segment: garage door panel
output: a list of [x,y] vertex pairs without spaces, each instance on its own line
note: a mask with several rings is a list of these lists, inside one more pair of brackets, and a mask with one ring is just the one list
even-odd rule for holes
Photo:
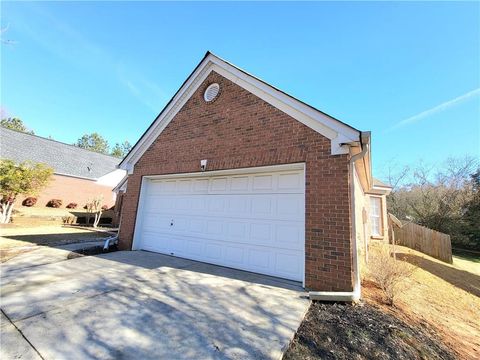
[[239,242],[247,238],[247,222],[233,221],[228,221],[227,219],[226,224],[226,232],[227,240],[232,241],[239,241]]
[[297,172],[295,173],[278,174],[278,186],[277,190],[299,190],[303,189],[303,174]]
[[184,234],[188,236],[194,236],[230,242],[236,242],[246,244],[255,244],[263,246],[270,246],[287,249],[298,249],[302,247],[302,241],[303,223],[297,221],[259,220],[247,219],[243,221],[236,220],[235,216],[232,218],[220,219],[214,217],[210,218],[202,216],[169,216],[165,214],[151,213],[145,217],[143,226],[146,231],[154,232],[158,231],[178,236]]
[[193,192],[196,193],[206,193],[208,192],[209,182],[208,178],[204,178],[206,179],[194,179],[193,182]]
[[273,175],[257,175],[253,177],[253,192],[260,191],[264,191],[268,190],[272,191],[274,190]]
[[273,245],[273,228],[271,224],[267,223],[255,223],[250,225],[250,235],[248,239],[250,244],[256,244],[265,246],[269,246]]
[[244,264],[244,255],[245,249],[242,247],[230,246],[226,245],[228,246],[225,246],[225,254],[223,263],[226,264],[233,264],[238,266],[241,268]]
[[226,200],[225,196],[219,196],[221,195],[217,196],[208,196],[207,202],[208,204],[208,209],[209,213],[213,213],[224,212],[225,210],[226,204]]
[[187,255],[195,256],[196,257],[200,257],[203,253],[204,242],[202,241],[189,240],[187,241],[186,242],[186,247],[185,251]]
[[230,179],[230,188],[229,190],[234,193],[237,192],[248,192],[249,189],[250,177],[246,176],[232,176]]
[[251,196],[249,200],[251,204],[251,215],[255,217],[258,216],[264,216],[271,217],[274,213],[274,209],[273,205],[274,195],[259,195],[257,196]]
[[210,192],[225,192],[227,191],[228,181],[229,179],[226,177],[219,177],[211,180],[210,187]]
[[229,214],[236,214],[240,216],[247,215],[249,211],[250,203],[250,199],[244,196],[231,196],[228,200],[227,210]]
[[289,278],[293,277],[301,271],[303,266],[303,261],[300,261],[300,253],[288,253],[278,252],[276,254],[274,271],[284,277]]
[[146,231],[150,231],[152,232],[160,230],[166,230],[170,228],[170,224],[171,222],[170,218],[165,215],[161,215],[154,213],[147,213],[143,222],[143,226]]
[[253,174],[222,176],[202,176],[198,178],[183,178],[146,181],[142,217],[139,227],[139,247],[144,249],[246,270],[297,280],[303,280],[304,248],[304,172],[295,170]]
[[264,272],[269,270],[270,266],[269,267],[270,262],[271,252],[267,250],[255,249],[254,247],[253,249],[249,249],[248,256],[248,264],[255,270]]
[[302,237],[303,229],[298,225],[281,224],[275,227],[275,232],[274,245],[275,247],[291,249],[297,249],[301,248],[303,240],[303,235]]
[[205,248],[205,257],[210,260],[214,260],[217,262],[221,262],[223,261],[222,252],[223,254],[224,245],[223,243],[219,243],[211,242],[211,241],[206,243]]
[[176,184],[176,192],[183,193],[189,193],[191,192],[192,184],[192,180],[178,180]]

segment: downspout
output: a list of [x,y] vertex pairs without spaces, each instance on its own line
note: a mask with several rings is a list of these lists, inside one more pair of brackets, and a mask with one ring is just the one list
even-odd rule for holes
[[[310,299],[324,301],[343,301],[348,302],[360,300],[361,290],[360,272],[358,256],[356,237],[357,228],[356,223],[355,200],[354,165],[356,161],[364,157],[369,150],[369,142],[363,142],[363,136],[367,134],[362,132],[360,145],[362,148],[361,152],[352,156],[349,161],[350,178],[351,208],[352,230],[351,235],[352,251],[353,261],[354,281],[353,292],[341,292],[319,291],[315,291],[309,292]],[[358,146],[358,142],[357,144],[344,144],[351,146]]]
[[[354,287],[353,291],[354,301],[359,300],[361,295],[361,285],[360,270],[356,237],[357,232],[356,219],[355,194],[354,171],[355,161],[359,160],[365,156],[369,150],[369,144],[365,143],[362,147],[362,151],[355,155],[350,158],[350,187],[352,202],[351,200],[352,227],[352,231],[351,236],[353,257],[354,279]],[[363,224],[363,218],[362,221]]]

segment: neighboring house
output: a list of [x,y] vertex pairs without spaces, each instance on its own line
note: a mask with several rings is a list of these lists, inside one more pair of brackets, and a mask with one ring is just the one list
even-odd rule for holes
[[360,296],[359,258],[369,237],[384,238],[387,233],[385,198],[391,187],[372,179],[370,133],[358,130],[292,97],[208,52],[119,166],[128,171],[128,181],[123,181],[116,190],[124,192],[119,245],[121,249],[143,249],[274,276],[299,281],[316,296],[334,299],[352,299]]
[[[88,201],[95,197],[102,196],[104,205],[112,206],[115,202],[115,193],[111,190],[124,178],[126,171],[116,168],[121,159],[101,154],[49,139],[0,127],[0,158],[12,160],[17,163],[28,161],[44,163],[54,169],[53,180],[36,196],[38,200],[36,206],[45,206],[50,199],[59,199],[63,201],[62,208],[72,202],[77,203],[79,208],[83,207]],[[21,198],[19,203],[25,198]]]

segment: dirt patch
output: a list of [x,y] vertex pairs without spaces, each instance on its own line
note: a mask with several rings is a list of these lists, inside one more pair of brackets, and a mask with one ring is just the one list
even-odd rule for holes
[[436,334],[420,326],[413,326],[393,315],[385,312],[369,303],[354,304],[330,303],[313,302],[293,341],[282,360],[307,359],[456,359],[455,354],[444,345]]

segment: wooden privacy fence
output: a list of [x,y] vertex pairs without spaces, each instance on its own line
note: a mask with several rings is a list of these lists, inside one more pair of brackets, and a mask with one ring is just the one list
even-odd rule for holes
[[451,240],[449,235],[437,231],[412,223],[408,223],[400,227],[393,225],[394,236],[396,244],[405,246],[421,252],[448,263],[452,263],[452,255]]

